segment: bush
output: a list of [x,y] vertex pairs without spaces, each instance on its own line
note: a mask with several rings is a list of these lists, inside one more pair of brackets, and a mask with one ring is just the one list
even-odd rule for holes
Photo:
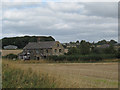
[[120,53],[116,53],[116,56],[119,60],[120,58]]
[[17,55],[13,54],[9,54],[5,56],[4,57],[4,58],[13,59],[17,59],[19,57]]
[[50,56],[47,58],[48,60],[61,61],[67,60],[68,61],[78,61],[87,62],[96,61],[100,61],[104,59],[112,59],[117,57],[113,54],[91,54],[89,55],[68,55],[54,56]]
[[120,59],[120,48],[118,48],[116,55],[117,58]]

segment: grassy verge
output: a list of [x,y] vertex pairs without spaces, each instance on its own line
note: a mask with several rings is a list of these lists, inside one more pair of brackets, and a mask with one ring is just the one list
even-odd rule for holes
[[3,88],[54,88],[55,86],[55,84],[54,79],[49,78],[48,75],[38,74],[34,73],[30,67],[28,70],[22,70],[18,68],[16,68],[18,67],[9,63],[7,63],[3,61],[2,67],[3,71],[2,72],[2,80],[3,78],[2,82]]

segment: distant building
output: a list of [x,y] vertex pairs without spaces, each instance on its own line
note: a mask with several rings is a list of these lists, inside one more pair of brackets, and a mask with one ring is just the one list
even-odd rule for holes
[[17,49],[19,47],[12,45],[7,45],[9,46],[5,46],[2,48],[10,50],[11,49]]
[[80,45],[80,43],[62,43],[62,45],[66,48],[76,47]]
[[108,44],[105,44],[101,45],[97,45],[97,48],[109,48],[111,46]]
[[64,53],[68,53],[68,49],[64,49]]
[[23,48],[23,52],[19,54],[19,59],[30,59],[28,60],[33,59],[34,59],[38,60],[42,58],[46,58],[47,56],[56,55],[63,55],[65,51],[64,50],[64,46],[63,48],[62,43],[61,45],[59,41],[47,41],[39,42],[41,41],[37,42],[30,42]]

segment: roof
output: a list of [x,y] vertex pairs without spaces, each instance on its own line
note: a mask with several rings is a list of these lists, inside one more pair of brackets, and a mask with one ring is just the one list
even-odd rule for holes
[[9,46],[4,46],[4,49],[17,49],[17,46],[13,45],[7,45]]
[[107,48],[111,45],[107,44],[104,44],[99,47],[100,48]]
[[55,45],[56,41],[47,41],[43,42],[30,42],[22,49],[38,49],[47,48],[51,48]]
[[115,43],[114,46],[119,46],[120,44],[120,43]]

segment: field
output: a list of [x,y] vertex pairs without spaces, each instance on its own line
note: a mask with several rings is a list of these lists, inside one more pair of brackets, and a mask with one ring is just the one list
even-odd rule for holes
[[44,76],[47,75],[50,79],[51,77],[51,82],[55,81],[55,86],[53,87],[64,88],[117,88],[118,86],[118,63],[39,63],[33,64],[35,63],[29,63],[29,61],[25,61],[28,63],[26,63],[23,61],[15,61],[3,60],[3,63],[8,65],[11,64],[16,67],[13,69],[17,69],[18,68],[25,71],[26,70],[31,69],[31,71],[36,73],[37,74],[43,74]]
[[16,55],[22,52],[22,50],[2,50],[2,56],[5,56],[9,54],[16,54]]

